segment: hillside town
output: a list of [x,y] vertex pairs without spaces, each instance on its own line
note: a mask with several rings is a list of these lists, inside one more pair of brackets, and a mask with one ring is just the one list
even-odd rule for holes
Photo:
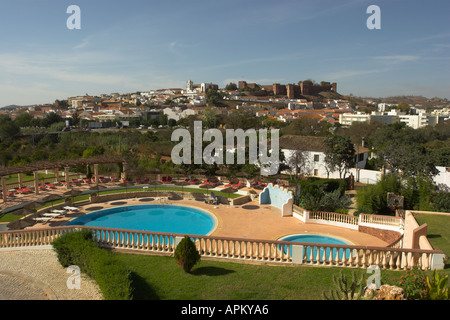
[[[348,97],[342,96],[336,92],[336,83],[330,84],[326,82],[314,83],[310,80],[299,82],[299,85],[282,85],[278,84],[262,85],[240,81],[238,85],[231,83],[224,88],[212,83],[195,84],[190,79],[186,84],[186,88],[171,88],[131,93],[112,93],[95,96],[87,94],[78,96],[68,97],[64,100],[57,100],[53,103],[14,108],[8,107],[0,109],[0,113],[7,115],[13,120],[19,113],[26,113],[37,119],[44,119],[49,113],[54,113],[69,121],[68,125],[94,129],[112,127],[154,128],[157,123],[151,121],[163,116],[173,124],[189,117],[202,115],[208,107],[225,116],[237,110],[244,111],[262,120],[271,120],[270,124],[286,125],[297,119],[310,119],[317,122],[333,125],[349,126],[356,122],[367,122],[376,121],[386,124],[401,122],[415,129],[438,124],[448,120],[450,113],[450,105],[435,105],[435,108],[423,108],[421,104],[410,105],[405,109],[399,109],[397,104],[379,103],[370,99],[361,100],[363,104],[357,104]],[[78,123],[72,123],[75,118]]]

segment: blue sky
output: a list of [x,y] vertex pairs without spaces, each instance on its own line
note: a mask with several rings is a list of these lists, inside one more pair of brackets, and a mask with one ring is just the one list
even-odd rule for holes
[[[296,83],[300,80],[333,81],[338,82],[338,92],[360,96],[383,97],[395,95],[422,95],[428,97],[450,98],[450,0],[394,0],[384,1],[346,0],[284,0],[276,1],[254,0],[167,0],[163,1],[143,0],[50,0],[0,0],[0,105],[45,103],[87,93],[93,95],[115,92],[124,93],[172,87],[184,88],[187,80],[192,79],[194,83],[213,82],[222,87],[228,83],[242,80],[264,84],[281,83]],[[81,30],[70,30],[66,27],[67,7],[74,4],[81,8]],[[370,15],[366,13],[368,5],[378,5],[381,10],[381,30],[369,30],[365,24]]]

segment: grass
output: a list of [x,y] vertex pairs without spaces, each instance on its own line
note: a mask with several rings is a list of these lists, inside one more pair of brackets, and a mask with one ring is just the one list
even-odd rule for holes
[[[173,187],[166,186],[162,187],[157,187],[156,190],[159,191],[182,191],[196,193],[211,193],[211,189],[207,190],[198,188],[189,188]],[[0,213],[0,223],[5,222],[10,222],[21,219],[24,215],[16,215],[11,212],[3,214]],[[99,194],[100,196],[108,194],[131,192],[142,191],[142,187],[125,189],[110,190],[100,191]],[[50,201],[35,209],[39,210],[50,207],[50,206],[59,204],[63,202],[65,198],[61,198],[63,199],[56,200],[52,202]],[[241,196],[242,195],[236,194],[229,194],[218,191],[213,191],[217,196],[221,196],[225,197],[234,198]],[[82,195],[76,196],[73,199],[74,203],[77,202],[87,200],[89,199],[89,194]],[[153,191],[154,189],[149,188],[149,191]]]
[[[334,289],[333,275],[338,275],[341,269],[349,277],[355,271],[360,278],[363,273],[366,280],[370,275],[363,269],[355,269],[297,266],[272,266],[203,260],[193,268],[190,274],[184,272],[173,257],[125,254],[116,254],[118,259],[125,264],[135,275],[136,288],[134,298],[138,300],[151,300],[155,299],[168,300],[318,300],[323,299],[322,293]],[[382,283],[389,282],[401,273],[394,271],[382,271]]]
[[[419,225],[428,224],[427,237],[434,249],[444,251],[445,254],[450,257],[450,216],[441,215],[423,214],[415,213],[413,214]],[[446,263],[444,271],[444,274],[448,274],[450,278],[450,258]]]

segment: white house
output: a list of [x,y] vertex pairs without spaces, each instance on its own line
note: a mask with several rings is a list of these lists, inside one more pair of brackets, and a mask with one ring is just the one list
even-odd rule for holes
[[[323,137],[302,136],[292,135],[286,135],[279,138],[280,153],[284,155],[284,163],[290,168],[285,171],[290,174],[301,173],[310,176],[326,178],[339,178],[339,171],[330,172],[325,163],[325,138]],[[354,167],[362,169],[364,168],[368,159],[369,149],[362,146],[355,146]]]

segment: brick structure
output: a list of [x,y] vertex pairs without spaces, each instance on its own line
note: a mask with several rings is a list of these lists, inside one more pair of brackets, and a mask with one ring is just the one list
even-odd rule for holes
[[277,83],[270,85],[261,85],[254,83],[248,83],[245,81],[238,81],[238,88],[240,89],[249,88],[253,89],[258,88],[264,90],[270,94],[277,96],[281,95],[286,96],[291,99],[293,99],[301,95],[315,95],[321,92],[337,92],[337,84],[335,83],[321,85],[317,85],[301,82],[298,85],[294,84],[289,84],[285,85]]

